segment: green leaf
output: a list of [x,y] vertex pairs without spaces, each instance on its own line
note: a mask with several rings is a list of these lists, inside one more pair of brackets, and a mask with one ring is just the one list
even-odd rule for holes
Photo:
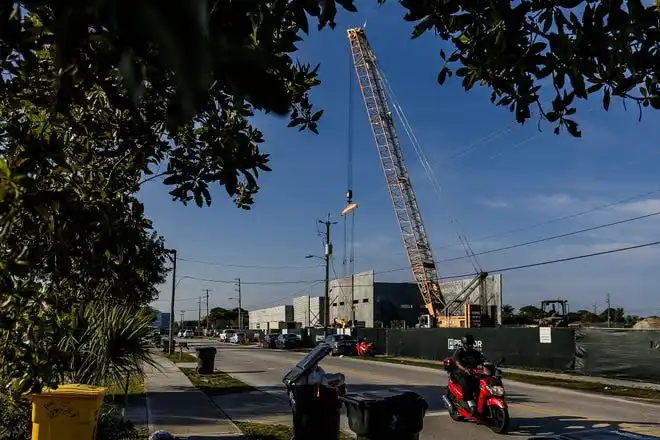
[[611,99],[610,90],[609,88],[606,88],[603,94],[603,108],[607,111],[609,110],[610,102]]

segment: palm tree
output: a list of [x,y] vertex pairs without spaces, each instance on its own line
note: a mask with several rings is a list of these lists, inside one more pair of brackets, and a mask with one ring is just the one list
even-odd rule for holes
[[144,365],[155,365],[149,350],[149,340],[152,330],[151,324],[154,317],[144,309],[132,304],[122,303],[108,303],[98,301],[81,306],[75,313],[75,330],[71,336],[60,342],[59,348],[62,352],[69,353],[71,361],[71,372],[67,378],[70,382],[109,386],[122,387],[124,391],[124,406],[131,380],[136,379],[144,380]]

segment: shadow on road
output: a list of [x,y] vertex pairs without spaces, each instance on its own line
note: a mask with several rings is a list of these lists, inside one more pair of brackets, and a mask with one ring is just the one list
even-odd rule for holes
[[576,433],[580,431],[599,429],[619,429],[623,431],[629,430],[628,425],[633,425],[644,430],[660,428],[660,423],[640,422],[631,421],[593,420],[580,417],[566,416],[547,416],[545,417],[517,418],[513,418],[511,422],[510,434],[517,436],[531,436]]

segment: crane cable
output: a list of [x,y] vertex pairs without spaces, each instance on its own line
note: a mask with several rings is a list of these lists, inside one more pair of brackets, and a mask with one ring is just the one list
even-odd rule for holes
[[[399,102],[390,84],[380,66],[376,62],[376,67],[383,81],[386,93],[389,97],[395,111],[403,127],[424,170],[426,175],[430,182],[434,191],[439,199],[442,189],[416,135],[413,130],[404,111]],[[476,273],[482,272],[481,267],[465,235],[461,233],[458,226],[456,217],[452,215],[449,222],[454,226],[456,234],[461,244]]]
[[[346,199],[347,205],[352,203],[353,193],[353,180],[354,168],[353,164],[354,148],[353,140],[354,136],[354,73],[354,67],[352,53],[349,47],[348,56],[348,93],[347,98],[348,102],[347,129],[347,188]],[[348,214],[344,216],[343,258],[342,262],[343,266],[343,276],[354,275],[355,271],[354,239],[355,235],[355,209]],[[349,226],[349,214],[351,218]],[[353,281],[351,284],[353,290]]]

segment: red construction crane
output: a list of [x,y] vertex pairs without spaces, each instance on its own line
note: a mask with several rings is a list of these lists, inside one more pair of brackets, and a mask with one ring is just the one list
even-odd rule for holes
[[[413,275],[418,285],[429,315],[425,326],[435,327],[441,315],[455,308],[454,300],[449,308],[441,291],[437,269],[418,205],[399,143],[382,76],[377,64],[376,59],[363,28],[352,28],[347,31],[355,70],[370,123],[387,184]],[[481,272],[459,296],[467,299],[470,293],[476,289],[487,274]]]

